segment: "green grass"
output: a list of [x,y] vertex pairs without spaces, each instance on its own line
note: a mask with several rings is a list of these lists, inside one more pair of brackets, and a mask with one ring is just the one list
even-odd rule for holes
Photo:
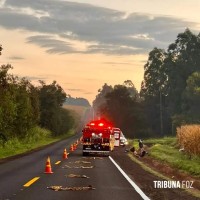
[[[165,180],[174,180],[162,174],[161,173],[154,170],[146,165],[140,160],[134,156],[133,157],[132,153],[129,153],[128,155],[132,161],[136,162],[138,164],[146,171],[152,174]],[[183,189],[187,192],[195,197],[200,198],[200,192],[197,190],[195,190]]]
[[74,135],[74,131],[72,130],[67,133],[67,134],[57,137],[53,137],[51,136],[51,132],[45,129],[38,127],[34,127],[33,129],[29,130],[29,133],[28,133],[26,138],[21,140],[14,138],[10,140],[7,142],[6,143],[4,147],[0,146],[0,159],[5,158],[26,152],[52,143],[69,137],[73,135]]
[[146,171],[156,176],[166,180],[171,180],[169,178],[156,171],[152,169],[146,165],[144,163],[134,156],[132,155],[134,154],[130,153],[128,155],[132,161],[133,161],[138,164]]
[[[151,157],[156,160],[162,162],[160,163],[165,163],[173,168],[186,173],[195,177],[198,178],[200,177],[200,172],[199,168],[200,164],[200,156],[194,156],[191,158],[186,154],[182,153],[184,152],[179,152],[177,142],[175,137],[166,137],[162,138],[153,138],[144,140],[144,144],[148,146],[149,148],[148,152],[149,157]],[[147,166],[145,164],[142,160],[135,157],[131,154],[129,154],[129,156],[133,161],[137,163],[145,170],[153,174],[166,180],[170,180],[171,179],[167,177]],[[195,197],[200,198],[200,194],[198,190],[188,190],[186,189],[187,192],[191,194]],[[129,140],[129,144],[134,146],[137,150],[139,148],[137,139],[133,140]]]
[[171,166],[188,173],[195,176],[200,177],[200,172],[199,168],[200,164],[200,157],[195,157],[189,158],[189,156],[184,154],[183,152],[178,152],[180,151],[176,148],[170,145],[166,145],[160,144],[157,143],[150,148],[150,156],[152,156],[154,158],[164,162],[170,164]]
[[174,146],[176,145],[176,137],[164,137],[162,138],[153,138],[145,140],[145,143],[150,144],[160,144]]
[[[191,158],[186,154],[182,153],[184,152],[179,152],[179,150],[177,146],[176,138],[174,137],[166,137],[162,138],[155,138],[144,140],[144,144],[146,144],[150,147],[149,150],[149,156],[157,160],[159,160],[171,166],[189,174],[198,177],[200,177],[200,172],[199,168],[200,164],[200,156],[193,157]],[[135,140],[131,142],[135,147],[136,149],[140,148],[138,146],[138,142],[139,141]]]

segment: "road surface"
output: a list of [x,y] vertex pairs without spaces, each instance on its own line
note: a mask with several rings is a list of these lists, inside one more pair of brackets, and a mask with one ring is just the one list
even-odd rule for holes
[[[104,199],[115,200],[126,200],[133,199],[135,200],[148,199],[141,195],[141,193],[136,192],[135,188],[127,181],[111,160],[113,159],[109,157],[95,157],[91,156],[87,157],[82,157],[81,148],[81,144],[79,144],[78,149],[73,152],[71,152],[67,159],[63,160],[62,155],[65,147],[69,151],[70,144],[77,140],[77,136],[72,137],[72,138],[62,141],[42,150],[2,164],[0,166],[0,200],[64,200],[68,199],[73,200],[100,200]],[[62,186],[62,188],[72,189],[86,189],[90,184],[95,190],[67,191],[55,191],[47,188],[53,186]],[[44,174],[46,162],[48,155],[50,157],[53,174]],[[84,175],[90,178],[73,178],[68,176],[73,174],[78,175]]]

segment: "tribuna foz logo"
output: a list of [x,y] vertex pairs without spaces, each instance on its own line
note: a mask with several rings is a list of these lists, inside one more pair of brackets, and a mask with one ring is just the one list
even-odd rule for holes
[[168,189],[173,188],[177,189],[175,188],[189,189],[193,188],[193,182],[195,181],[153,181],[154,183],[154,188],[164,188]]

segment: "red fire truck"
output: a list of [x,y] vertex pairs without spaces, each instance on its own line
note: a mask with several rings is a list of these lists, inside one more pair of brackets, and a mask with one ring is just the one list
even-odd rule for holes
[[92,121],[87,124],[82,131],[83,135],[82,134],[83,150],[83,156],[89,155],[90,154],[94,154],[109,155],[109,152],[113,150],[114,148],[114,140],[115,142],[114,136],[111,130],[112,130],[112,126],[111,123],[104,120],[95,120],[93,121]]

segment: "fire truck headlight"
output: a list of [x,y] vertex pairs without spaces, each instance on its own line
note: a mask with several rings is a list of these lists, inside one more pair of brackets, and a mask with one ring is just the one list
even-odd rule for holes
[[93,138],[95,135],[95,133],[92,133]]
[[100,133],[99,136],[102,137],[102,133]]

